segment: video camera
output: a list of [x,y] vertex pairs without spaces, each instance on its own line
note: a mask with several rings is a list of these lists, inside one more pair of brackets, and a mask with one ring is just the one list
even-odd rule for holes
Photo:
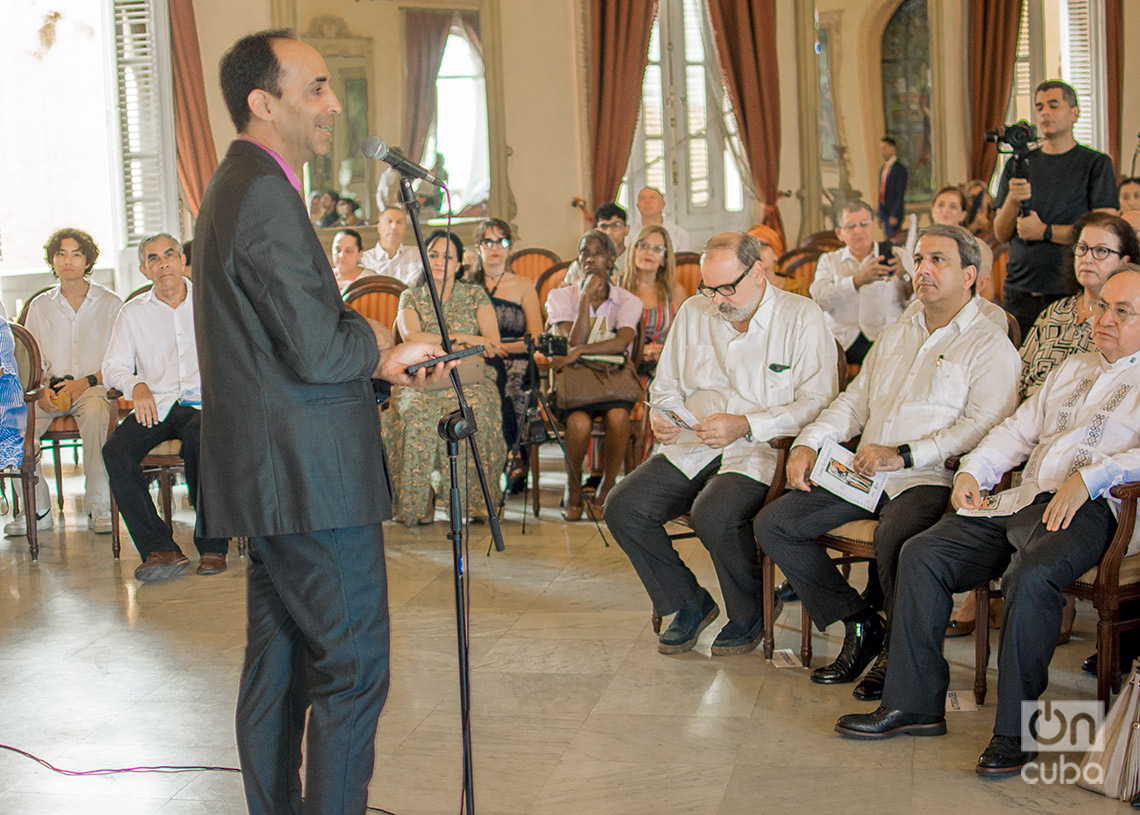
[[534,344],[535,349],[547,357],[565,356],[569,353],[568,339],[564,336],[548,333],[537,335]]
[[[985,133],[985,140],[995,144],[999,153],[1009,154],[1011,166],[1010,177],[1028,180],[1028,153],[1038,138],[1036,128],[1024,119],[1014,123],[998,127]],[[1029,201],[1022,201],[1020,207],[1020,216],[1029,215]],[[1003,150],[1003,145],[1009,149]]]

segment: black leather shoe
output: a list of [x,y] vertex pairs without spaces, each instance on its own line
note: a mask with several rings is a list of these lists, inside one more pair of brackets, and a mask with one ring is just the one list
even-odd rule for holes
[[994,735],[989,744],[979,759],[976,769],[976,773],[981,776],[994,778],[1007,776],[1019,773],[1024,766],[1035,759],[1037,755],[1036,751],[1022,751],[1021,746],[1021,738],[1015,737]]
[[1131,799],[1131,807],[1140,809],[1140,791]]
[[719,614],[719,607],[706,590],[702,589],[699,607],[682,609],[675,613],[669,626],[659,637],[658,651],[663,654],[675,654],[692,650],[701,632],[713,622]]
[[796,591],[786,579],[775,587],[774,592],[776,600],[785,603],[795,602],[799,601],[798,595]]
[[885,635],[884,625],[879,615],[875,614],[865,621],[845,623],[845,636],[841,651],[835,661],[812,672],[811,681],[820,684],[840,684],[854,681],[881,651]]
[[885,678],[888,667],[888,651],[885,647],[880,653],[871,669],[853,691],[853,698],[862,701],[877,701],[881,699],[885,682]]
[[[731,620],[720,630],[710,649],[711,656],[725,656],[745,654],[755,649],[763,637],[764,623],[764,616],[762,611],[751,620],[743,623]],[[782,608],[782,602],[777,600],[774,611],[773,619],[778,618]]]
[[1083,671],[1095,675],[1098,671],[1098,654],[1095,652],[1085,659],[1081,667]]
[[915,736],[940,736],[946,733],[945,717],[914,714],[880,706],[871,714],[850,714],[839,717],[835,726],[835,731],[845,738],[864,740],[877,740],[904,734]]

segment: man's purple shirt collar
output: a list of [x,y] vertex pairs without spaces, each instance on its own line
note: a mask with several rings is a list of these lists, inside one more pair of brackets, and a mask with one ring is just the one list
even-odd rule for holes
[[300,194],[301,190],[301,183],[291,167],[287,163],[280,155],[270,148],[254,140],[244,136],[238,136],[237,139],[251,143],[266,151],[276,161],[283,171],[293,188]]

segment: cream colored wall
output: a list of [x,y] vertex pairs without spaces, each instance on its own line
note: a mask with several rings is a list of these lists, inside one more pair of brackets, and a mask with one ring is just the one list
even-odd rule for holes
[[[1140,51],[1128,47],[1128,43],[1140,43],[1140,3],[1124,3],[1123,31],[1119,33],[1124,39],[1123,92],[1121,101],[1122,125],[1121,158],[1118,172],[1122,175],[1128,175],[1131,171],[1131,161],[1137,146],[1137,134],[1140,130],[1140,84],[1132,79],[1140,75]],[[1140,158],[1137,162],[1137,172],[1140,173]]]

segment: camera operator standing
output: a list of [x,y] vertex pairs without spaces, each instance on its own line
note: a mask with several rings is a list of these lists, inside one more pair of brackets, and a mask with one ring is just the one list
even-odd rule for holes
[[[1071,293],[1072,283],[1061,276],[1064,247],[1071,242],[1071,226],[1081,215],[1093,209],[1115,210],[1119,203],[1112,160],[1106,155],[1076,142],[1072,129],[1080,114],[1075,91],[1069,84],[1051,79],[1038,85],[1035,92],[1036,121],[1044,143],[1027,154],[1028,179],[1012,177],[1014,161],[1007,163],[1000,180],[994,229],[997,240],[1009,242],[1009,258],[1004,289],[1004,307],[1016,317],[1024,337],[1040,312],[1052,302]],[[1028,202],[1027,215],[1020,212],[1022,202]]]

